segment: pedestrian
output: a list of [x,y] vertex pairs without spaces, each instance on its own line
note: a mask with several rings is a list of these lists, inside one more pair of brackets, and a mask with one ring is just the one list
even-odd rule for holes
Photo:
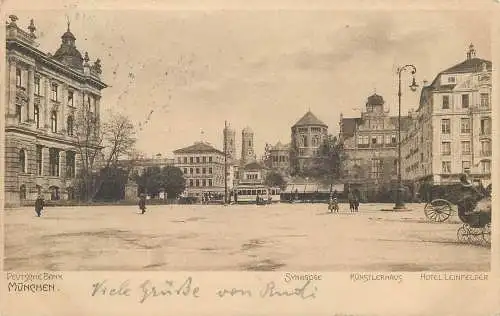
[[35,211],[38,217],[42,216],[41,215],[41,211],[43,210],[44,206],[44,200],[42,196],[40,195],[38,195],[37,199],[35,201]]
[[350,208],[350,212],[354,212],[355,208],[354,200],[354,196],[352,191],[349,191],[348,194],[348,200]]
[[357,212],[359,211],[360,199],[360,192],[357,190],[355,190],[353,194],[354,200],[354,208],[355,212]]
[[141,214],[144,214],[146,210],[146,196],[143,194],[140,195],[140,196],[138,205],[140,210],[141,210]]

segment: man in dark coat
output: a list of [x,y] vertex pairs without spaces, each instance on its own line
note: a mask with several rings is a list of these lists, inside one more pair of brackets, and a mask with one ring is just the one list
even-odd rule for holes
[[35,211],[38,217],[42,216],[41,215],[41,211],[43,210],[44,205],[44,201],[42,196],[40,194],[35,201]]
[[142,213],[140,214],[144,214],[146,210],[146,196],[143,194],[141,194],[139,200],[138,206]]

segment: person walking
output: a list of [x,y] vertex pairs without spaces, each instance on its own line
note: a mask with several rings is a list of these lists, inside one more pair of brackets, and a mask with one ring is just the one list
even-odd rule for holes
[[354,212],[355,206],[354,201],[354,197],[353,192],[349,190],[348,193],[348,200],[350,208],[350,212]]
[[359,191],[357,190],[356,189],[353,193],[354,203],[354,211],[357,212],[359,211],[360,199],[359,195],[360,195]]
[[35,201],[35,211],[38,217],[42,216],[41,215],[41,211],[43,210],[44,206],[44,200],[42,196],[40,195],[38,195],[37,199]]
[[138,205],[140,210],[141,210],[141,214],[144,214],[146,210],[146,198],[145,194],[141,194],[140,196]]

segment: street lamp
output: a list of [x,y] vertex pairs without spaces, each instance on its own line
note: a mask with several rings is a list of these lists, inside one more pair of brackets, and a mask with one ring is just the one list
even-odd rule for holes
[[402,199],[402,190],[403,190],[401,174],[401,112],[401,76],[402,72],[407,71],[411,71],[412,77],[413,75],[412,84],[408,87],[410,87],[411,91],[415,92],[418,86],[415,80],[416,66],[409,64],[401,67],[398,67],[397,71],[398,75],[398,133],[398,171],[398,185],[395,205],[393,210],[402,210],[406,208]]

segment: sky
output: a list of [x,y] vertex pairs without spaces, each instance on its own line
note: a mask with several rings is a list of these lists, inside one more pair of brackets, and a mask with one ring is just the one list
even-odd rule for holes
[[[329,133],[337,134],[339,130],[339,116],[356,117],[364,107],[368,96],[376,92],[384,97],[387,110],[397,116],[397,65],[413,64],[417,67],[416,80],[422,86],[424,80],[432,81],[439,72],[464,60],[470,42],[475,45],[478,57],[491,60],[489,17],[482,11],[338,11],[300,10],[182,11],[178,10],[164,11],[63,11],[17,11],[18,25],[27,26],[32,17],[35,21],[41,51],[54,53],[60,45],[60,36],[66,31],[68,18],[72,33],[77,37],[76,46],[83,53],[87,51],[91,60],[101,58],[103,71],[102,80],[110,86],[103,90],[101,104],[104,121],[110,110],[128,115],[138,128],[137,148],[148,155],[159,153],[165,156],[173,156],[172,151],[203,139],[222,149],[222,131],[226,120],[236,131],[238,157],[241,153],[241,130],[247,126],[253,128],[256,154],[262,155],[266,143],[290,142],[290,127],[309,110],[329,126]],[[403,80],[402,112],[406,113],[418,105],[419,90],[415,93],[406,88],[411,82],[411,74],[405,74]]]

